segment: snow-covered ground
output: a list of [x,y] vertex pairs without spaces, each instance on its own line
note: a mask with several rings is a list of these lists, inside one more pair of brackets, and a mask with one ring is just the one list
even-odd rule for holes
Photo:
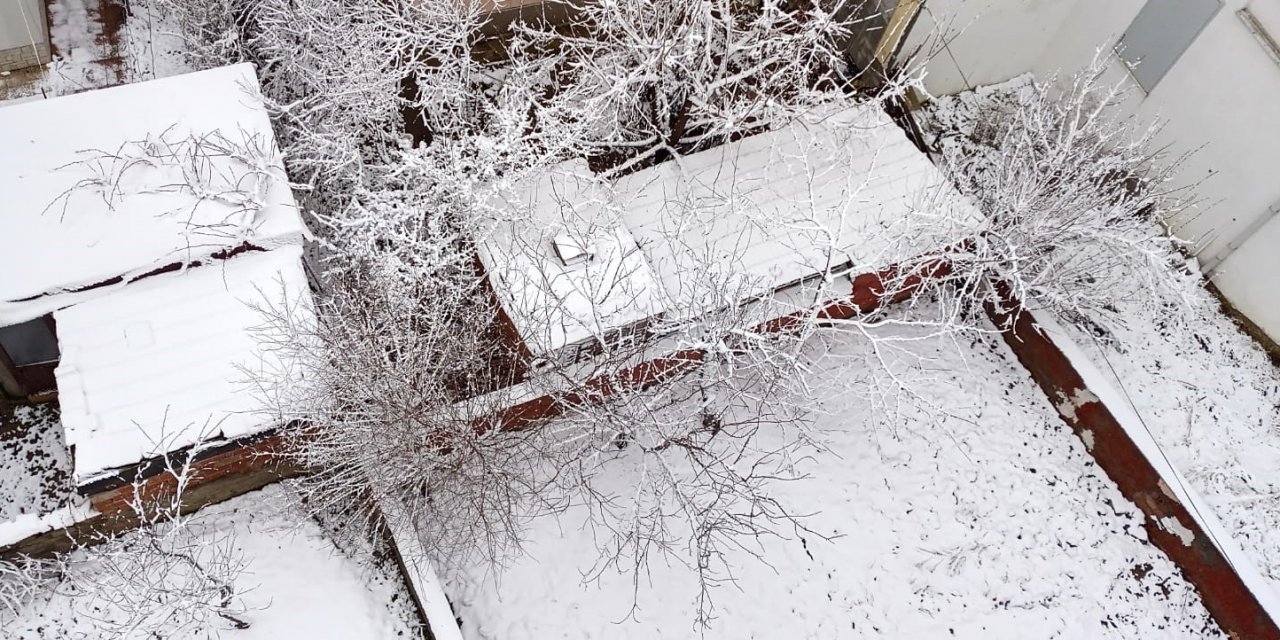
[[[928,373],[919,383],[932,409],[905,406],[893,429],[882,425],[884,405],[868,401],[860,357],[828,369],[818,428],[823,447],[801,464],[807,479],[777,485],[772,493],[794,512],[817,512],[805,524],[817,534],[744,541],[748,547],[727,559],[737,580],[714,591],[716,617],[704,637],[907,638],[938,637],[993,638],[1214,638],[1218,633],[1196,595],[1169,560],[1146,542],[1141,515],[1100,471],[997,336],[980,334],[961,344],[932,337],[900,344],[907,351],[891,359],[890,369],[905,376],[923,366]],[[558,519],[536,520],[525,548],[528,554],[497,573],[479,566],[452,579],[448,589],[470,639],[697,637],[693,624],[697,587],[694,571],[679,563],[656,560],[634,590],[630,576],[607,572],[594,582],[583,578],[597,560],[591,529],[583,510],[571,510]],[[833,341],[834,354],[854,355],[867,345],[850,334]],[[911,337],[914,330],[898,328],[896,337]]]
[[39,532],[69,525],[92,516],[94,512],[83,498],[76,495],[71,480],[71,460],[56,405],[8,406],[0,403],[0,547],[7,546]]
[[1122,323],[1109,325],[1098,335],[1075,330],[1073,338],[1125,394],[1169,461],[1212,506],[1215,512],[1274,587],[1280,591],[1280,373],[1257,344],[1234,324],[1203,285],[1193,263],[1189,263],[1190,273],[1185,280],[1183,294],[1191,305],[1169,296],[1158,306],[1119,301]]
[[[1176,278],[1170,290],[1146,288],[1138,278],[1111,291],[1114,310],[1108,317],[1094,317],[1092,331],[1081,330],[1079,323],[1063,322],[1071,338],[1122,393],[1169,462],[1207,502],[1256,567],[1280,590],[1280,372],[1260,347],[1231,320],[1208,290],[1196,262],[1176,254],[1170,243],[1168,258]],[[983,111],[993,105],[1011,104],[1031,88],[1031,78],[1026,76],[942,100],[927,113],[933,128],[984,137]],[[981,163],[985,148],[944,136],[944,149],[953,161]]]
[[[131,0],[127,3],[112,3],[99,0],[52,0],[49,4],[50,36],[56,54],[53,60],[42,67],[22,70],[0,78],[0,100],[29,100],[66,95],[88,90],[170,76],[194,70],[182,59],[182,42],[172,35],[177,32],[164,12],[154,7],[153,0]],[[127,16],[123,7],[128,6]]]
[[[34,406],[0,407],[0,497],[0,523],[16,519],[21,516],[47,513],[69,504],[74,490],[70,482],[70,466],[69,453],[64,442],[64,435],[56,404],[43,404]],[[5,542],[0,538],[0,547]]]
[[[373,559],[368,549],[339,550],[322,527],[309,517],[284,485],[276,485],[202,510],[193,525],[200,527],[201,535],[210,539],[230,535],[234,549],[248,561],[247,569],[236,582],[242,592],[245,611],[235,616],[251,625],[245,629],[206,629],[194,637],[217,637],[240,640],[276,640],[286,638],[349,640],[377,640],[419,637],[411,601],[399,577]],[[16,639],[75,638],[119,638],[118,633],[103,633],[103,621],[110,619],[109,610],[85,611],[86,601],[64,588],[44,596],[24,610],[21,619],[5,622],[3,637]]]

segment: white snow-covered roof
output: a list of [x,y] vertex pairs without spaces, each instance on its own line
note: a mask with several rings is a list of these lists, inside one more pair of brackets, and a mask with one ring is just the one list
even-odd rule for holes
[[[692,279],[698,273],[752,294],[764,293],[848,263],[865,271],[877,270],[914,255],[891,230],[919,206],[964,206],[959,198],[931,198],[939,188],[951,189],[941,173],[876,104],[870,104],[825,114],[653,167],[622,178],[614,186],[624,218],[672,299],[684,300],[709,284]],[[918,246],[916,252],[937,247]]]
[[[116,277],[143,274],[165,264],[195,261],[246,242],[266,249],[299,241],[306,233],[287,182],[252,65],[242,64],[63,97],[0,107],[0,236],[5,240],[0,259],[0,313],[0,325],[23,321],[61,305],[46,295],[96,284]],[[38,305],[21,301],[44,296]]]
[[[520,183],[496,208],[516,219],[479,238],[480,255],[499,298],[524,342],[536,353],[545,353],[666,310],[694,313],[762,295],[816,275],[871,272],[961,239],[976,228],[980,216],[877,105],[870,104],[813,115],[783,127],[637,172],[608,185],[595,178],[582,163],[569,163]],[[554,239],[565,234],[603,238],[597,262],[565,267],[554,250]],[[939,225],[920,225],[931,216]]]
[[662,311],[660,285],[630,232],[616,215],[608,188],[593,176],[584,163],[567,163],[552,171],[538,175],[495,198],[495,209],[512,215],[492,223],[479,247],[479,255],[501,304],[528,348],[538,356],[639,321]]
[[81,485],[108,470],[219,436],[229,438],[247,435],[276,426],[271,417],[257,411],[261,407],[248,382],[250,370],[271,374],[280,371],[269,352],[263,351],[252,330],[266,322],[261,310],[269,306],[279,309],[288,301],[292,311],[309,310],[309,292],[301,261],[301,246],[290,246],[264,252],[252,252],[183,271],[149,277],[88,301],[59,310],[54,315],[63,358],[56,370],[62,421],[68,444],[74,447],[74,478]]

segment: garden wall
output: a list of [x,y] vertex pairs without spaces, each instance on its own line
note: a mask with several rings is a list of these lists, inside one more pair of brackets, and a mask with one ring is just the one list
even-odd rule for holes
[[[195,454],[190,465],[191,478],[183,495],[182,512],[187,513],[255,490],[284,478],[299,475],[302,471],[277,454],[282,443],[281,435],[268,435],[228,443]],[[71,550],[78,543],[91,544],[105,537],[138,527],[139,519],[128,505],[134,494],[133,478],[121,476],[97,486],[89,485],[80,489],[99,514],[70,526],[34,535],[7,547],[0,548],[0,558],[25,555],[38,557]],[[139,484],[144,496],[157,496],[172,492],[175,485],[173,477],[161,472],[162,466],[148,467],[143,463]]]

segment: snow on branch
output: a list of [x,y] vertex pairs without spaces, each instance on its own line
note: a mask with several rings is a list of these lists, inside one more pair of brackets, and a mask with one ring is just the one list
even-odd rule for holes
[[1071,78],[1019,79],[1004,87],[984,89],[964,97],[943,99],[928,112],[945,167],[961,188],[986,213],[987,227],[969,245],[951,258],[959,291],[983,301],[1000,302],[976,280],[988,276],[1007,284],[1017,298],[1064,315],[1073,322],[1089,322],[1088,318],[1124,321],[1113,313],[1118,296],[1142,296],[1178,292],[1178,265],[1185,259],[1176,250],[1188,247],[1159,223],[1175,217],[1192,203],[1189,190],[1172,186],[1183,157],[1168,157],[1155,141],[1160,127],[1119,116],[1114,107],[1125,95],[1127,85],[1105,80],[1106,58],[1102,57]]
[[84,192],[97,194],[111,212],[126,206],[138,196],[159,196],[174,204],[160,215],[182,219],[188,233],[219,236],[238,241],[250,240],[260,222],[263,209],[269,206],[269,194],[274,185],[288,183],[280,168],[279,154],[271,140],[263,134],[242,130],[234,138],[220,131],[181,134],[174,125],[156,134],[150,134],[144,139],[125,142],[114,151],[96,149],[80,151],[81,158],[57,169],[84,176],[48,205],[46,212],[57,209],[65,220],[71,199]]
[[74,618],[103,634],[123,638],[179,637],[224,629],[249,629],[241,596],[248,589],[241,580],[248,566],[232,534],[206,525],[187,512],[186,493],[196,474],[189,461],[178,462],[170,455],[164,455],[161,475],[132,483],[128,516],[137,521],[137,530],[79,540],[74,550],[48,558],[26,558],[0,562],[0,620],[20,617],[25,610],[39,605],[55,593],[68,599]]

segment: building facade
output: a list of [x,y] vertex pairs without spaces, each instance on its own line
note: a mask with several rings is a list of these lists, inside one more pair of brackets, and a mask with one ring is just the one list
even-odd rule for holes
[[946,34],[949,43],[926,63],[926,87],[933,95],[945,95],[1030,73],[1044,82],[1058,74],[1068,75],[1092,62],[1100,54],[1117,53],[1108,61],[1111,78],[1134,86],[1122,109],[1141,120],[1163,122],[1157,142],[1174,154],[1191,153],[1178,180],[1200,201],[1194,210],[1165,222],[1176,235],[1192,242],[1203,271],[1231,304],[1273,342],[1280,340],[1280,300],[1274,284],[1280,256],[1274,248],[1280,241],[1280,190],[1280,123],[1275,106],[1280,100],[1280,1],[1262,0],[931,0],[922,14],[908,49],[934,35]]
[[51,54],[48,21],[45,3],[41,0],[4,0],[0,5],[0,72],[12,71],[43,64],[49,62]]

